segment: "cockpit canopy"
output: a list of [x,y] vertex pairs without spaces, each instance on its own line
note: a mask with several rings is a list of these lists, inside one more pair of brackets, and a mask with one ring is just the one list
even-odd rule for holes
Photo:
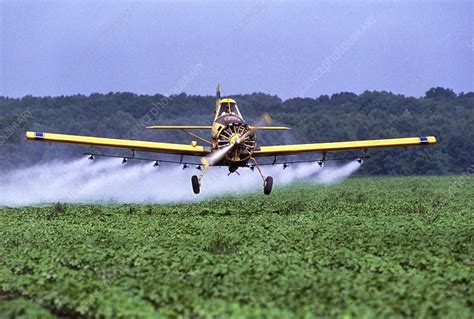
[[236,115],[240,117],[241,117],[241,115],[236,102],[235,100],[229,98],[225,98],[220,100],[219,104],[219,108],[217,114],[218,117],[225,115]]

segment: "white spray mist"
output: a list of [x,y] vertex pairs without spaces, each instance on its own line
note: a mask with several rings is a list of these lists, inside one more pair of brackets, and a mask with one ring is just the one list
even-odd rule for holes
[[347,178],[356,172],[362,165],[357,161],[353,161],[341,166],[326,167],[320,171],[315,181],[321,184],[330,184],[339,182]]
[[[262,190],[262,181],[257,171],[252,171],[246,168],[238,170],[241,175],[233,174],[227,176],[228,171],[226,167],[218,168],[212,167],[204,177],[200,196],[193,194],[190,180],[191,176],[201,173],[193,168],[183,170],[181,166],[173,165],[163,165],[159,168],[153,167],[152,163],[145,163],[121,165],[121,159],[100,159],[92,161],[85,158],[75,161],[40,164],[24,169],[11,171],[0,175],[0,206],[20,206],[59,202],[74,203],[161,203],[191,201],[197,201],[227,194],[237,194]],[[328,166],[321,169],[317,163],[308,163],[294,164],[283,170],[282,165],[268,166],[262,166],[263,174],[274,176],[274,186],[288,185],[298,180],[308,180],[326,184],[340,181],[354,173],[361,166],[355,161],[342,166]]]

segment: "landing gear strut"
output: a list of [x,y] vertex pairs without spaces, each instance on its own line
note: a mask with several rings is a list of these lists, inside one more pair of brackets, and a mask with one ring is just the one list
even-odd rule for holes
[[249,158],[254,162],[256,168],[260,175],[263,181],[264,190],[264,194],[267,195],[268,195],[271,193],[273,184],[273,178],[270,176],[265,177],[262,172],[256,160],[252,157],[253,158]]

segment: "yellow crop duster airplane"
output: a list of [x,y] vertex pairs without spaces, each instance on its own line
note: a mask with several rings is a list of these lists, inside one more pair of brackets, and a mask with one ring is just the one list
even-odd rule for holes
[[[382,148],[401,147],[434,144],[438,141],[434,136],[340,142],[266,146],[258,146],[256,142],[256,130],[288,130],[288,127],[270,126],[271,120],[269,115],[265,114],[260,121],[252,125],[248,125],[241,114],[235,100],[228,98],[221,99],[220,92],[220,84],[217,88],[214,120],[212,126],[149,126],[150,129],[181,129],[209,145],[201,147],[195,140],[188,144],[161,143],[155,142],[94,137],[36,132],[26,132],[26,139],[40,141],[89,145],[93,146],[119,148],[132,150],[133,157],[124,157],[123,162],[135,158],[135,151],[141,151],[174,154],[182,156],[180,162],[162,160],[163,162],[184,163],[183,169],[190,163],[183,162],[184,156],[197,156],[202,157],[200,163],[195,163],[200,170],[203,165],[204,169],[200,176],[194,175],[191,180],[194,193],[199,194],[203,177],[210,166],[227,166],[230,173],[236,172],[240,167],[256,168],[262,178],[265,194],[271,194],[273,179],[270,175],[265,177],[256,159],[263,157],[274,157],[272,164],[277,164],[277,156],[307,153],[322,153],[322,158],[316,161],[321,167],[324,163],[328,152],[359,150],[365,152],[358,159],[361,164],[369,148]],[[202,129],[211,130],[211,137],[210,141],[190,131]],[[116,157],[118,156],[86,153],[91,160],[96,156],[105,156]],[[283,162],[283,168],[294,162]],[[151,161],[156,159],[136,158]],[[160,166],[157,159],[154,166]]]

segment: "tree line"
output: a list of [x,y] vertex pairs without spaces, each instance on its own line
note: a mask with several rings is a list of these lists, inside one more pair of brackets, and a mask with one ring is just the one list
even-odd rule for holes
[[[351,140],[436,135],[440,143],[435,146],[405,149],[375,150],[369,152],[370,158],[360,173],[368,175],[418,175],[461,174],[474,164],[474,115],[474,92],[456,94],[452,89],[439,87],[429,89],[421,98],[408,97],[383,91],[366,91],[360,94],[345,92],[313,98],[294,98],[283,101],[279,97],[262,93],[234,95],[246,120],[251,124],[264,113],[271,113],[273,124],[290,126],[293,130],[285,132],[258,132],[258,145],[325,142]],[[90,148],[80,146],[37,143],[24,141],[24,132],[28,130],[58,133],[153,140],[187,143],[193,138],[180,131],[160,131],[145,129],[145,125],[160,124],[182,124],[209,125],[212,120],[215,100],[213,96],[202,96],[182,94],[169,96],[111,92],[107,94],[99,94],[46,97],[26,96],[22,98],[0,97],[0,164],[2,170],[25,167],[40,162],[77,158]],[[306,158],[318,158],[318,155],[307,155]]]

